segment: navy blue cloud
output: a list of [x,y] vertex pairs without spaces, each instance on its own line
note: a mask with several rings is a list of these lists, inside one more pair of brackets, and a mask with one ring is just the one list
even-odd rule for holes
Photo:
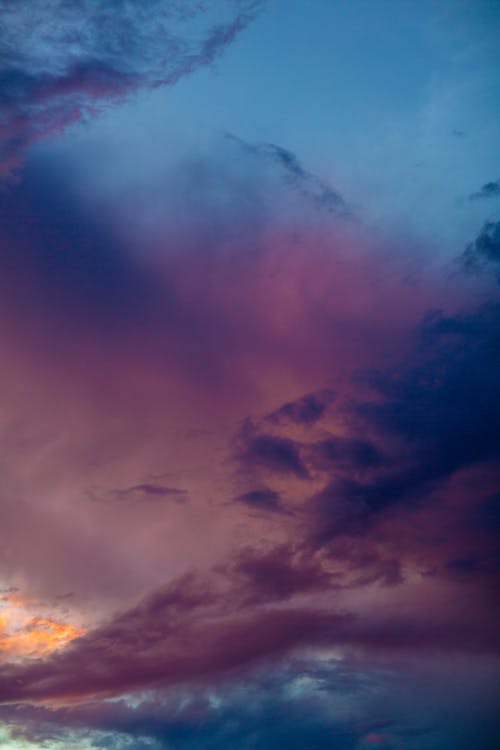
[[[439,312],[430,314],[422,324],[420,356],[417,361],[396,371],[374,372],[366,376],[378,395],[376,400],[352,405],[351,417],[360,428],[400,446],[382,457],[370,444],[360,445],[329,440],[319,445],[328,458],[333,476],[323,491],[311,498],[310,507],[315,519],[311,540],[314,547],[328,544],[339,536],[361,537],[367,535],[379,514],[432,502],[433,492],[463,469],[484,463],[492,469],[500,460],[500,305],[491,303],[470,314],[447,317]],[[498,512],[494,498],[483,498],[479,495],[476,503],[462,510],[462,528],[474,531],[473,550],[464,562],[451,561],[446,573],[494,574],[500,569],[500,560],[494,551],[495,524],[491,522]]]
[[474,241],[468,244],[461,258],[462,263],[468,272],[477,273],[492,270],[500,282],[500,221],[487,221]]
[[327,469],[333,467],[343,467],[348,470],[359,471],[375,467],[381,463],[383,459],[377,447],[370,441],[358,438],[347,438],[332,435],[316,443],[313,447],[313,461],[320,468]]

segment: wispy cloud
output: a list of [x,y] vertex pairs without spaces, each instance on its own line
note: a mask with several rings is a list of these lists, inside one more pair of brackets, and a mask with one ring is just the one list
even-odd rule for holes
[[62,130],[72,123],[95,114],[103,106],[119,101],[138,89],[171,85],[201,67],[211,64],[253,19],[262,7],[260,0],[235,0],[210,6],[195,0],[179,3],[174,0],[154,0],[146,6],[139,0],[130,2],[85,0],[81,3],[68,3],[63,0],[20,0],[14,3],[1,3],[0,8],[2,35],[0,45],[0,176],[6,177],[21,165],[26,148],[34,141]]
[[273,143],[266,143],[252,144],[232,134],[228,133],[226,137],[248,153],[271,162],[279,169],[284,179],[305,198],[312,202],[315,207],[323,211],[346,218],[353,218],[352,210],[339,192],[316,175],[304,168],[297,155],[291,151]]
[[470,200],[474,200],[491,198],[500,197],[500,180],[496,180],[484,184],[479,191],[473,193],[469,196]]
[[186,499],[187,491],[184,489],[146,482],[127,487],[114,489],[107,493],[107,498],[112,500],[147,501],[161,501],[170,499],[178,503],[183,503]]

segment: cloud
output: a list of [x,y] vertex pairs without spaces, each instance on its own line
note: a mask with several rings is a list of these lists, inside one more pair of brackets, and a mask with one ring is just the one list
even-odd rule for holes
[[239,435],[239,441],[241,445],[241,450],[238,456],[238,460],[243,468],[249,471],[259,468],[275,473],[294,476],[301,479],[307,479],[309,474],[300,454],[300,447],[296,442],[287,437],[282,437],[256,432],[252,423],[246,422]]
[[261,488],[244,493],[236,497],[235,501],[243,504],[254,510],[261,510],[276,513],[282,513],[286,512],[280,502],[280,498],[278,493],[268,488]]
[[313,461],[319,468],[326,469],[336,467],[341,467],[352,472],[357,472],[375,467],[381,463],[383,459],[378,449],[372,442],[358,438],[352,438],[330,435],[314,445],[312,451]]
[[[0,324],[2,328],[2,387],[5,430],[2,443],[8,472],[2,496],[1,544],[11,551],[4,561],[5,575],[13,579],[20,567],[48,597],[75,590],[75,602],[97,598],[96,610],[114,606],[161,580],[163,570],[199,564],[202,568],[227,552],[239,512],[254,531],[266,511],[270,526],[291,525],[299,496],[318,490],[304,480],[319,471],[309,457],[311,443],[322,443],[338,411],[330,408],[330,390],[356,368],[393,355],[412,320],[427,303],[427,290],[420,288],[410,298],[394,274],[384,274],[383,292],[371,281],[378,262],[377,250],[356,227],[346,238],[340,230],[297,229],[292,233],[246,213],[249,195],[274,208],[264,185],[247,192],[247,164],[240,164],[239,194],[217,160],[203,160],[207,183],[187,171],[185,187],[203,221],[180,229],[174,221],[163,222],[156,245],[148,234],[129,231],[128,217],[137,218],[145,206],[133,211],[125,195],[116,196],[119,211],[95,214],[77,200],[66,170],[40,157],[30,160],[21,183],[1,192]],[[231,196],[224,223],[209,232],[213,195]],[[197,545],[191,530],[201,524],[216,541],[213,545]],[[262,510],[263,501],[270,509],[274,495],[251,495],[264,489],[279,495],[280,514]],[[179,503],[165,490],[186,489],[191,502]],[[231,443],[231,436],[247,416],[253,426]],[[161,210],[169,204],[169,193],[160,188],[154,196]],[[88,490],[94,488],[108,502],[88,503]],[[210,504],[216,496],[227,512],[214,513]],[[240,456],[239,471],[234,478],[235,458]],[[302,489],[283,486],[297,480]],[[113,492],[135,488],[118,497]]]
[[[399,675],[392,670],[381,671],[372,665],[362,667],[354,661],[340,661],[334,658],[308,659],[303,657],[279,661],[272,672],[254,669],[241,680],[232,680],[213,685],[133,696],[135,708],[124,700],[60,708],[17,706],[17,713],[4,708],[0,715],[26,741],[41,743],[49,738],[55,744],[60,736],[71,747],[81,747],[84,731],[91,746],[120,750],[127,747],[160,749],[170,745],[189,750],[202,746],[210,750],[223,747],[250,748],[258,735],[260,748],[271,750],[279,746],[297,750],[310,746],[323,750],[331,749],[332,739],[339,750],[353,750],[361,738],[375,732],[392,736],[393,748],[416,747],[412,742],[432,739],[437,727],[432,702],[437,698],[433,691],[424,701],[420,692],[425,692],[414,674],[410,684],[403,683]],[[438,682],[442,695],[449,695],[449,689],[442,690],[444,681],[442,675]],[[360,708],[353,717],[351,704],[354,699]],[[465,730],[468,739],[474,732],[473,724]],[[484,679],[478,683],[484,692],[488,682]],[[22,720],[24,732],[18,727]]]
[[473,273],[483,272],[485,270],[492,270],[497,273],[500,282],[500,222],[487,221],[483,226],[478,236],[473,242],[469,243],[460,259],[467,271]]
[[500,180],[495,181],[491,181],[483,185],[479,191],[472,193],[469,197],[470,200],[473,200],[489,198],[500,196]]
[[[386,612],[363,616],[308,606],[261,606],[267,601],[286,600],[295,593],[313,591],[325,584],[325,575],[315,562],[282,548],[258,557],[244,551],[229,569],[229,588],[220,585],[221,581],[187,575],[153,592],[136,605],[72,642],[62,651],[47,658],[18,664],[6,663],[0,666],[0,704],[52,702],[85,703],[106,697],[150,689],[163,689],[174,686],[205,685],[230,677],[237,678],[252,666],[269,664],[298,650],[343,646],[362,650],[369,654],[437,652],[441,654],[454,653],[499,654],[500,644],[495,624],[484,623],[481,612],[472,610],[458,620],[452,610],[445,619]],[[248,596],[253,590],[258,597]]]
[[[0,691],[4,701],[66,700],[104,706],[100,698],[128,691],[206,686],[264,663],[271,671],[284,653],[327,647],[393,659],[447,652],[492,654],[499,646],[493,631],[492,583],[497,574],[493,532],[497,512],[493,468],[498,455],[497,305],[429,313],[415,331],[412,324],[430,304],[451,303],[429,280],[409,286],[363,235],[302,231],[298,241],[269,223],[238,241],[239,201],[231,202],[231,220],[208,237],[197,226],[185,235],[163,232],[157,256],[145,250],[148,238],[133,236],[128,245],[112,220],[89,218],[48,166],[31,163],[22,184],[3,194],[2,318],[8,377],[5,373],[6,436],[3,445],[7,477],[1,535],[9,554],[4,567],[22,567],[42,588],[77,591],[71,606],[77,608],[81,591],[91,591],[98,611],[88,633],[52,659],[0,668]],[[105,487],[116,502],[82,503],[79,488]],[[210,162],[207,169],[210,198],[220,184],[231,194],[231,186]],[[189,491],[190,503],[142,502],[182,497]],[[177,578],[189,566],[205,572]],[[203,191],[198,185],[199,212],[205,212]],[[377,731],[364,725],[356,739]],[[155,591],[139,601],[145,586]],[[160,585],[168,573],[174,582]]]
[[235,607],[239,597],[234,589],[229,591],[230,614],[224,604],[225,598],[208,582],[189,575],[149,595],[136,606],[74,642],[61,653],[51,659],[20,665],[6,664],[0,667],[0,702],[7,703],[70,697],[82,699],[100,694],[114,695],[156,685],[170,685],[197,680],[207,680],[266,658],[284,653],[301,645],[328,642],[333,631],[344,622],[346,615],[292,608],[263,611]]
[[239,146],[246,152],[269,161],[280,169],[286,181],[296,189],[302,196],[311,201],[314,206],[320,210],[346,218],[352,218],[352,211],[340,193],[318,177],[304,168],[298,158],[293,152],[273,143],[251,144],[232,134],[227,134],[226,137]]
[[252,20],[262,7],[260,0],[232,0],[228,5],[209,8],[197,0],[188,0],[181,4],[172,0],[151,0],[146,11],[140,0],[125,3],[120,0],[76,3],[68,3],[63,0],[20,0],[0,5],[0,16],[2,28],[0,84],[0,176],[6,176],[21,165],[26,148],[34,141],[64,129],[70,124],[94,114],[105,105],[115,103],[139,89],[173,84],[181,78],[214,61]]
[[309,551],[285,545],[277,545],[268,550],[261,550],[246,548],[236,555],[223,570],[235,583],[236,588],[247,592],[244,604],[253,604],[267,602],[276,602],[290,599],[298,594],[331,590],[334,586],[334,580],[320,560],[310,555]]
[[[499,456],[500,392],[495,373],[500,365],[498,349],[495,344],[499,322],[500,308],[497,303],[490,303],[470,313],[448,316],[439,311],[428,313],[421,326],[421,350],[414,363],[395,371],[373,373],[367,376],[381,396],[381,400],[360,404],[355,411],[369,424],[382,432],[398,436],[409,449],[406,459],[407,467],[401,471],[394,471],[371,488],[367,496],[378,505],[377,496],[389,503],[445,477],[476,462],[494,459]],[[403,464],[403,452],[399,465]]]
[[268,415],[266,419],[272,422],[278,423],[282,421],[289,421],[300,424],[313,424],[321,418],[335,398],[334,392],[328,389],[325,389],[316,393],[307,394],[297,400],[286,403],[277,410]]
[[183,489],[146,482],[128,487],[112,490],[109,494],[114,498],[118,500],[137,499],[158,501],[156,500],[172,499],[176,502],[181,503],[185,502],[187,491]]

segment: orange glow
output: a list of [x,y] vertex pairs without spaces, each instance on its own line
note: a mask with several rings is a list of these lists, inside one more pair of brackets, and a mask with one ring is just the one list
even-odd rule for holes
[[[4,597],[4,610],[0,615],[0,651],[14,657],[37,657],[44,656],[64,646],[74,639],[83,635],[85,630],[73,624],[52,619],[48,617],[34,616],[29,614],[24,607],[28,602],[20,597]],[[29,601],[30,606],[33,601]]]

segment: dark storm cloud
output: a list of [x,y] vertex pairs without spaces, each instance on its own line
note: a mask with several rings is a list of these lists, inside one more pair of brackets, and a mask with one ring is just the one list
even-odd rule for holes
[[487,221],[484,225],[476,239],[467,246],[461,258],[462,263],[467,271],[476,273],[491,269],[496,274],[500,282],[500,222]]
[[439,473],[438,464],[445,473],[479,460],[497,457],[500,446],[500,386],[496,373],[500,364],[499,332],[500,304],[490,303],[469,314],[447,316],[441,312],[430,313],[424,321],[421,330],[421,340],[424,357],[413,366],[384,377],[374,376],[372,382],[385,398],[384,402],[363,407],[359,410],[383,430],[387,429],[401,435],[425,459],[431,474]]
[[312,201],[317,208],[336,215],[347,217],[352,217],[351,210],[341,194],[314,174],[305,169],[298,158],[293,152],[273,143],[251,144],[231,134],[227,134],[227,138],[237,144],[248,153],[267,160],[276,165],[281,171],[286,181],[299,191],[301,195]]
[[196,0],[179,3],[172,0],[153,0],[145,6],[141,0],[85,1],[78,3],[62,0],[17,0],[0,3],[0,20],[2,31],[0,46],[0,174],[6,175],[21,164],[24,149],[37,139],[60,130],[71,123],[95,113],[96,108],[115,101],[140,88],[174,84],[177,80],[214,61],[252,20],[262,6],[261,0],[238,0],[210,7]]
[[[440,312],[430,313],[422,324],[420,335],[420,348],[415,361],[394,371],[374,372],[365,376],[377,395],[377,400],[351,405],[348,410],[358,429],[367,430],[385,442],[389,437],[392,448],[384,455],[373,444],[363,441],[331,438],[316,444],[313,456],[314,466],[332,470],[334,477],[323,490],[312,498],[310,507],[318,519],[313,538],[320,544],[339,535],[364,535],[378,514],[400,506],[410,509],[429,502],[433,492],[458,472],[483,462],[492,466],[500,459],[500,384],[497,374],[500,370],[500,306],[492,303],[471,313],[449,317]],[[470,512],[479,520],[475,503]],[[486,513],[483,529],[489,528]]]
[[472,200],[482,199],[495,197],[500,196],[500,179],[495,181],[491,181],[483,185],[479,191],[473,193],[468,197]]

